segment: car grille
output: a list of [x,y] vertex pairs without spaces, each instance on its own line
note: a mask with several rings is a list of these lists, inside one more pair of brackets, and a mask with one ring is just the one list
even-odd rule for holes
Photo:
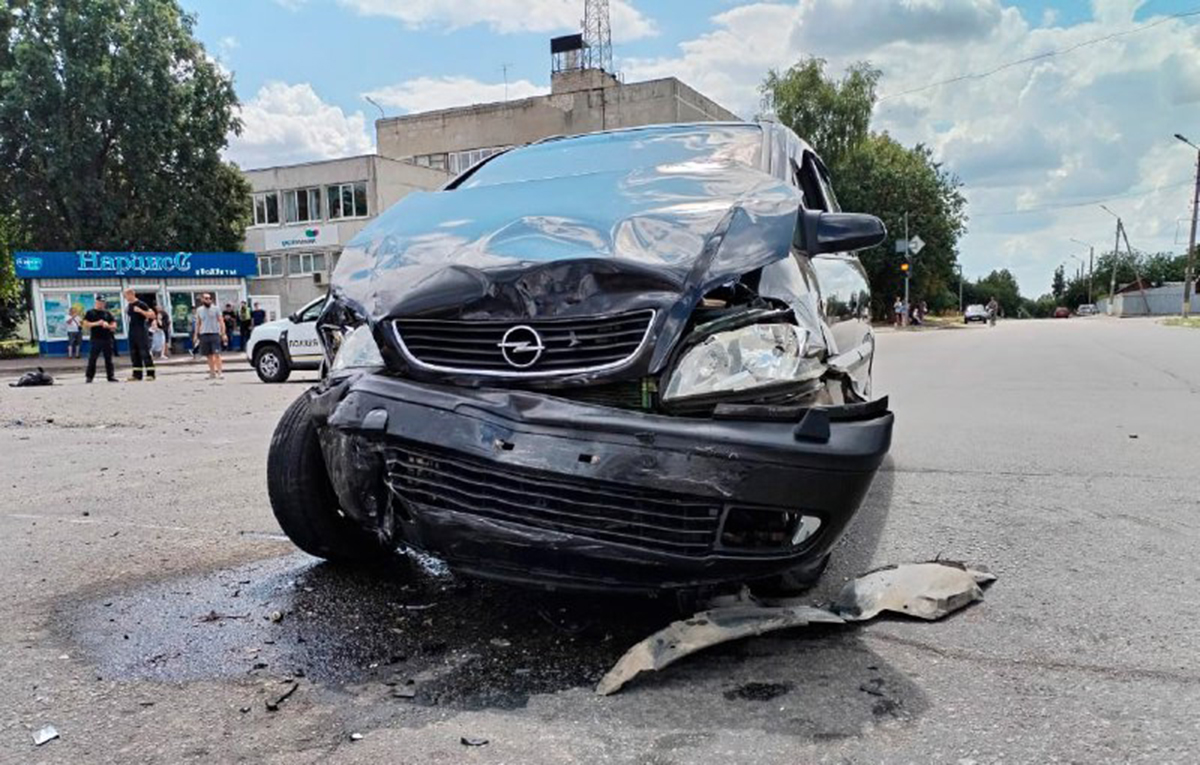
[[[500,376],[545,376],[593,371],[621,366],[635,357],[649,333],[656,313],[652,310],[640,310],[610,316],[504,322],[420,319],[396,319],[393,326],[402,349],[411,362],[433,370]],[[532,350],[539,338],[542,348],[539,354]],[[501,348],[507,342],[510,348]]]
[[670,494],[586,479],[565,478],[527,469],[515,468],[456,454],[452,455],[421,447],[390,445],[386,452],[387,485],[401,501],[416,512],[425,507],[468,514],[521,525],[683,555],[698,556],[710,552],[716,537],[722,507],[720,501]]

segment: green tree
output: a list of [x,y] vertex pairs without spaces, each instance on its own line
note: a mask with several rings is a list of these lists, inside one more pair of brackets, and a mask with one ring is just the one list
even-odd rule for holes
[[839,82],[824,76],[825,59],[809,57],[783,72],[771,70],[760,88],[764,111],[771,113],[812,145],[831,169],[840,164],[850,150],[868,136],[871,115],[876,99],[876,87],[882,73],[865,62],[852,64]]
[[12,216],[0,212],[0,341],[12,337],[18,325],[25,316],[25,297],[21,282],[17,279],[15,271],[14,253],[24,246],[20,231]]
[[880,72],[866,63],[853,64],[840,81],[826,76],[822,58],[807,58],[784,72],[772,70],[762,84],[763,106],[812,145],[830,169],[841,205],[846,210],[872,213],[882,219],[892,236],[886,244],[859,253],[872,287],[873,311],[878,317],[888,314],[893,297],[903,294],[904,276],[899,268],[904,256],[896,254],[892,240],[903,235],[905,216],[907,212],[910,233],[919,235],[926,244],[919,256],[913,257],[910,286],[913,301],[926,300],[935,311],[957,304],[956,245],[966,225],[965,200],[959,191],[960,181],[933,160],[931,151],[925,146],[905,147],[885,133],[872,133],[869,128]]
[[986,304],[993,296],[1000,305],[1004,315],[1008,317],[1016,317],[1020,315],[1023,304],[1018,283],[1014,276],[1006,269],[994,270],[985,277],[975,282],[974,287],[974,293],[980,297],[973,302]]
[[1056,299],[1061,299],[1066,290],[1066,284],[1064,271],[1064,267],[1060,264],[1054,271],[1052,286],[1052,293]]
[[249,186],[236,167],[220,158],[229,136],[241,130],[231,78],[210,60],[193,36],[193,18],[183,12],[175,0],[9,0],[0,7],[0,196],[10,204],[31,249],[170,250],[239,250],[249,217]]

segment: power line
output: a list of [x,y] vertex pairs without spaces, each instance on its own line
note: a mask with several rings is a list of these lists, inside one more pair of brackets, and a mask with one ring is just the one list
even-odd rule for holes
[[1200,7],[1192,10],[1173,14],[1138,26],[1134,28],[1086,40],[1068,47],[1054,50],[1004,63],[988,70],[963,74],[896,93],[881,96],[878,100],[880,102],[959,82],[986,78],[1010,68],[1070,53],[1082,48],[1110,40],[1144,31],[1176,19],[1200,15]]
[[971,218],[1019,215],[1070,208],[1091,206],[1117,200],[1143,197],[1166,190],[1193,185],[1193,180],[1181,183],[1162,186],[1150,190],[1119,195],[1079,202],[1045,205],[1034,207],[1010,210],[975,213],[970,214]]

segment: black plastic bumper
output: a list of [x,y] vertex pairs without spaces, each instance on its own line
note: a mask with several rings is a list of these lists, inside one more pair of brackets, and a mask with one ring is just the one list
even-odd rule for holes
[[[804,410],[745,407],[733,413],[743,419],[669,417],[588,405],[528,391],[480,390],[419,384],[380,375],[365,375],[314,390],[314,405],[329,473],[346,513],[366,526],[384,528],[406,543],[444,558],[455,568],[482,576],[554,586],[637,590],[701,586],[766,577],[825,555],[857,510],[890,443],[893,418],[884,401],[807,414]],[[820,518],[819,531],[799,544],[745,545],[744,535],[732,543],[731,526],[760,518],[777,523],[784,513]]]

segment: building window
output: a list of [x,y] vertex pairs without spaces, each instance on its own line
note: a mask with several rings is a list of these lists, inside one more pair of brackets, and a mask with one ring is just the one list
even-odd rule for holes
[[286,223],[300,223],[321,220],[321,200],[319,188],[307,188],[287,191],[283,192],[285,216]]
[[329,219],[359,217],[365,217],[369,215],[367,200],[367,185],[365,181],[330,186],[326,187]]
[[476,164],[506,150],[509,147],[490,147],[465,151],[453,152],[449,154],[449,171],[456,176],[466,171]]
[[293,253],[288,255],[288,268],[290,276],[306,275],[325,270],[325,257],[324,253]]
[[444,171],[447,169],[448,157],[447,153],[436,153],[432,154],[418,155],[413,157],[413,162],[418,165]]
[[258,273],[259,277],[279,276],[283,275],[283,265],[281,256],[258,256]]
[[267,225],[279,223],[279,207],[278,196],[276,192],[253,194],[254,214],[254,225]]

